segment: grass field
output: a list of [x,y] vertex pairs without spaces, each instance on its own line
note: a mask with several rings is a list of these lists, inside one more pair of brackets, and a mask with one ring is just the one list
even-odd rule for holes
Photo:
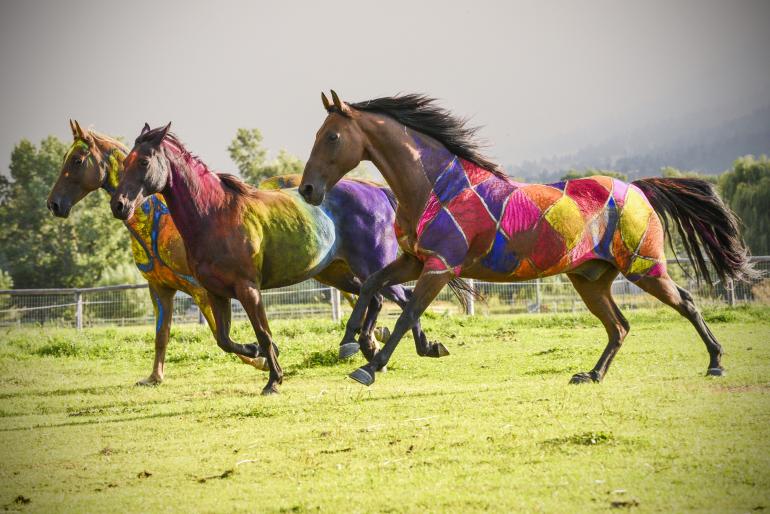
[[[453,354],[442,360],[419,359],[407,339],[396,352],[389,370],[368,390],[345,378],[363,359],[338,364],[335,350],[342,328],[327,321],[276,321],[273,326],[286,375],[280,396],[260,397],[265,376],[221,353],[203,327],[174,327],[168,358],[166,383],[153,389],[132,386],[150,371],[152,348],[151,328],[72,330],[15,330],[0,332],[0,504],[10,511],[95,511],[437,512],[504,511],[557,513],[631,510],[637,512],[770,512],[770,313],[767,309],[707,310],[707,319],[725,347],[726,378],[706,378],[707,353],[691,326],[667,310],[630,313],[632,331],[603,385],[567,386],[571,373],[591,369],[606,341],[603,330],[587,314],[478,318],[432,316],[424,322],[430,337],[443,341]],[[241,341],[253,340],[247,326],[240,324],[236,334]]]

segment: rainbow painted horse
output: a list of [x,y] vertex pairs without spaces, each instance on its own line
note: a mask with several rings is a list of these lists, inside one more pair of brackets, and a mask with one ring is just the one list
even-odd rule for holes
[[[183,241],[171,217],[165,200],[161,194],[149,196],[124,224],[131,236],[132,254],[137,267],[148,283],[155,314],[155,354],[151,375],[137,382],[138,385],[156,385],[163,382],[165,358],[173,312],[173,304],[176,291],[186,292],[199,307],[211,330],[216,336],[216,324],[206,291],[193,276],[188,263]],[[101,189],[113,196],[124,169],[124,160],[129,151],[120,141],[92,130],[83,130],[77,121],[70,121],[74,141],[65,155],[60,174],[48,198],[48,207],[55,216],[67,217],[72,207],[89,193]],[[384,240],[381,248],[372,248],[372,252],[361,252],[360,260],[370,264],[357,266],[360,274],[383,266],[396,255],[397,247],[395,241]],[[355,205],[361,216],[393,218],[393,208],[390,202],[374,194],[369,196],[363,195],[361,199],[367,201]],[[259,187],[266,189],[296,188],[300,177],[296,175],[267,178]],[[429,345],[419,326],[415,332],[420,339],[420,351],[424,353],[447,353],[441,344]],[[243,362],[264,371],[268,369],[266,359],[260,355],[254,358],[238,355]],[[404,304],[406,293],[400,288],[385,291]],[[364,275],[348,279],[358,286]],[[375,300],[371,316],[375,316],[379,306]],[[364,338],[367,348],[374,344],[370,338]],[[322,272],[317,278],[323,281],[325,276]],[[370,186],[363,187],[363,191],[369,192]]]
[[566,273],[591,312],[598,317],[607,330],[609,343],[593,370],[572,376],[571,383],[600,382],[631,327],[611,297],[611,285],[619,272],[690,320],[703,340],[710,356],[708,375],[722,375],[722,349],[695,306],[692,296],[673,282],[666,272],[664,241],[671,219],[700,275],[711,279],[705,260],[709,260],[720,278],[743,279],[754,275],[735,215],[722,203],[710,183],[694,179],[641,179],[630,184],[608,177],[595,177],[550,184],[515,183],[479,152],[474,129],[436,105],[435,100],[419,95],[407,95],[346,104],[332,91],[333,103],[321,95],[328,115],[317,135],[299,190],[308,203],[317,205],[342,176],[364,159],[374,162],[398,198],[396,230],[404,255],[366,281],[347,326],[343,344],[360,331],[363,308],[371,292],[382,286],[417,280],[413,296],[384,347],[370,362],[349,375],[366,386],[374,383],[374,370],[387,363],[401,337],[448,282],[458,276],[500,282],[517,281]]
[[[206,292],[215,320],[217,344],[225,351],[251,358],[261,355],[266,358],[271,376],[262,394],[276,394],[283,375],[276,356],[261,294],[262,290],[294,284],[311,277],[349,293],[358,294],[364,279],[397,257],[398,244],[391,227],[395,214],[395,202],[389,189],[367,181],[353,180],[342,181],[321,207],[312,207],[302,201],[296,189],[260,190],[251,187],[231,175],[212,172],[200,159],[192,155],[169,130],[170,125],[151,130],[146,124],[124,162],[125,169],[111,203],[113,214],[123,220],[130,219],[150,194],[162,193],[186,249],[187,261],[195,279]],[[231,298],[236,298],[243,306],[255,331],[259,345],[234,343],[230,338]],[[372,358],[376,349],[370,335],[383,301],[375,295],[367,301],[365,326],[359,344],[364,356]],[[418,355],[439,357],[448,353],[441,343],[429,343],[417,322],[413,331]],[[382,288],[382,294],[402,306],[406,305],[410,294],[398,284]]]

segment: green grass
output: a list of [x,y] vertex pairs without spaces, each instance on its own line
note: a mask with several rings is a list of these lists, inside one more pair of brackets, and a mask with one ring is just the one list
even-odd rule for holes
[[[153,339],[150,328],[91,329],[80,334],[70,330],[13,330],[0,333],[0,506],[18,511],[103,511],[432,512],[511,511],[522,512],[747,512],[770,511],[770,310],[744,308],[706,312],[713,331],[723,343],[728,377],[706,379],[707,353],[691,326],[667,310],[631,312],[632,330],[603,385],[568,386],[570,374],[592,368],[606,341],[604,332],[590,316],[580,314],[481,318],[428,316],[423,324],[431,337],[445,343],[453,355],[439,360],[417,358],[409,339],[396,351],[389,370],[368,390],[345,378],[363,359],[338,363],[335,349],[343,330],[327,321],[276,321],[273,325],[286,375],[279,397],[260,397],[266,376],[221,353],[205,329],[194,326],[174,327],[169,351],[165,384],[144,389],[131,385],[150,372]],[[238,324],[235,334],[240,341],[254,340],[245,324]]]

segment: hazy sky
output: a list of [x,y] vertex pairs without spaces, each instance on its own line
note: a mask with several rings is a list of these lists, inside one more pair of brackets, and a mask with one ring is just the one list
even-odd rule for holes
[[259,127],[271,149],[283,148],[305,159],[324,115],[319,97],[320,90],[333,88],[350,101],[403,92],[424,92],[441,99],[444,105],[482,125],[492,156],[504,164],[554,153],[606,138],[619,131],[721,106],[738,114],[770,101],[770,1],[565,1],[561,2],[463,1],[295,2],[219,1],[68,1],[0,0],[0,169],[6,170],[12,146],[23,136],[36,142],[49,133],[71,140],[67,119],[72,117],[103,132],[133,140],[146,120],[154,127],[168,121],[187,146],[218,170],[235,170],[225,151],[237,127]]

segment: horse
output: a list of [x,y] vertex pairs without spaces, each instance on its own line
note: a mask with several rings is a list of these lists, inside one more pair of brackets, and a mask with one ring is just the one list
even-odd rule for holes
[[663,242],[675,227],[701,278],[712,280],[705,261],[709,259],[719,277],[738,280],[755,277],[735,214],[726,207],[710,183],[693,178],[647,178],[628,183],[604,175],[543,185],[513,182],[499,167],[482,154],[473,128],[425,95],[409,94],[347,104],[332,90],[332,103],[321,93],[327,115],[317,134],[298,190],[310,205],[319,205],[336,182],[363,160],[369,160],[378,168],[398,200],[395,229],[403,255],[367,280],[347,324],[343,343],[360,330],[363,307],[377,287],[417,280],[412,297],[384,346],[369,363],[355,370],[349,377],[368,387],[375,381],[374,369],[387,363],[402,336],[448,282],[458,276],[498,282],[512,282],[565,273],[592,314],[603,323],[609,338],[605,349],[592,371],[575,374],[569,381],[574,384],[601,382],[631,327],[612,298],[611,285],[619,273],[685,317],[695,328],[709,352],[708,376],[723,376],[722,348],[695,305],[692,295],[674,282],[667,273]]
[[[186,249],[187,261],[195,279],[206,291],[215,321],[217,343],[222,350],[251,358],[264,355],[271,373],[262,394],[276,394],[283,375],[273,345],[261,291],[293,284],[312,278],[352,294],[359,294],[363,281],[397,257],[398,244],[391,228],[395,213],[395,201],[389,189],[366,181],[342,180],[321,207],[311,207],[302,200],[296,189],[262,190],[250,187],[235,176],[211,171],[202,160],[189,152],[175,135],[169,132],[170,124],[152,130],[146,123],[124,163],[125,169],[111,203],[114,217],[129,220],[148,195],[162,193]],[[254,329],[259,345],[234,343],[230,338],[231,298],[237,299],[243,306]],[[373,357],[376,349],[371,333],[383,302],[379,292],[367,300],[365,325],[357,346],[368,359]],[[423,356],[440,357],[449,353],[441,343],[429,342],[417,322],[413,328],[417,353]],[[399,285],[382,287],[381,293],[404,308],[411,294]]]
[[[164,378],[166,352],[172,319],[174,298],[177,291],[182,291],[189,295],[198,306],[210,329],[215,333],[214,318],[205,292],[192,275],[187,262],[183,244],[170,216],[165,201],[161,195],[150,196],[125,224],[131,238],[132,256],[137,267],[148,284],[155,317],[155,352],[152,370],[149,376],[138,381],[136,385],[160,385]],[[49,195],[47,202],[48,209],[57,217],[67,218],[74,205],[90,193],[100,189],[113,196],[123,169],[123,162],[129,150],[118,140],[90,129],[83,130],[77,121],[70,120],[73,141],[65,155],[60,173]],[[263,371],[267,370],[266,358],[260,356],[253,359],[239,355],[243,362]],[[285,183],[297,183],[299,176],[273,177],[266,186],[273,188]]]

